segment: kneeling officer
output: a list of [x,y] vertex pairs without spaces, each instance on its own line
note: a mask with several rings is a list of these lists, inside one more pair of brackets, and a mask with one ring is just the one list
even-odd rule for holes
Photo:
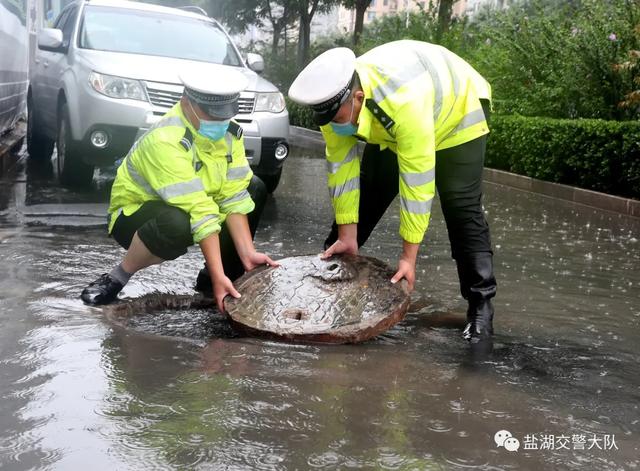
[[112,303],[134,273],[149,266],[184,255],[193,243],[199,244],[205,259],[205,268],[199,273],[195,289],[212,291],[219,309],[224,310],[223,300],[226,295],[240,297],[231,281],[245,272],[263,264],[278,265],[267,256],[254,250],[253,239],[266,197],[266,190],[262,181],[253,175],[246,158],[241,127],[230,119],[237,114],[239,94],[249,83],[240,72],[220,66],[202,65],[184,71],[179,75],[185,87],[181,100],[135,143],[118,169],[112,190],[109,211],[109,233],[127,252],[122,262],[109,273],[103,275],[84,289],[80,297],[85,303],[94,305]]

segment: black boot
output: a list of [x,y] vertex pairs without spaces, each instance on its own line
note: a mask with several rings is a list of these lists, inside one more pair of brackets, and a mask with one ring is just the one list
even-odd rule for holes
[[468,323],[463,332],[463,338],[473,343],[475,343],[486,340],[491,338],[493,334],[493,327],[492,322],[493,320],[494,310],[490,299],[473,305],[470,302],[467,314]]
[[497,285],[493,272],[492,254],[488,252],[466,254],[456,261],[460,280],[461,292],[463,296],[468,302],[467,319],[468,323],[463,333],[463,338],[473,343],[490,340],[493,334],[493,319],[494,311],[491,300],[496,294]]
[[[212,297],[213,295],[212,281],[208,269],[206,262],[203,267],[198,273],[194,289],[199,292],[208,297]],[[244,270],[240,264],[237,264],[228,269],[225,266],[225,275],[232,281],[234,281],[244,273]]]
[[121,283],[113,278],[108,274],[103,274],[95,281],[89,284],[81,293],[81,298],[84,303],[91,305],[95,305],[108,304],[112,302],[116,299],[118,294],[124,287]]
[[200,292],[204,295],[210,297],[213,295],[212,280],[209,273],[207,266],[205,262],[205,266],[198,273],[196,281],[195,290]]

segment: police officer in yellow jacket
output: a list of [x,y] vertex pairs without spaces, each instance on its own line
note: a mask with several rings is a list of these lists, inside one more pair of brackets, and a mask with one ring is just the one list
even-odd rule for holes
[[[335,214],[335,222],[325,245],[324,257],[339,253],[355,253],[365,242],[391,202],[400,193],[400,234],[404,244],[396,273],[391,281],[396,282],[404,278],[413,289],[418,248],[428,227],[433,199],[437,188],[448,231],[452,253],[457,265],[462,295],[468,300],[467,325],[462,336],[473,343],[484,342],[492,337],[493,308],[491,300],[496,291],[489,229],[481,206],[481,184],[491,87],[469,64],[444,47],[419,41],[401,40],[376,47],[358,58],[348,48],[336,48],[319,55],[298,76],[290,87],[289,96],[294,101],[311,107],[325,139],[329,189]],[[362,157],[357,154],[358,138],[367,142]]]
[[105,304],[114,300],[132,275],[139,270],[183,255],[194,242],[199,244],[205,259],[205,268],[199,273],[196,288],[205,291],[212,291],[219,308],[224,309],[223,300],[226,295],[240,296],[231,282],[244,272],[263,264],[278,266],[269,257],[254,250],[253,238],[266,197],[266,190],[262,181],[253,175],[245,155],[241,127],[230,119],[237,114],[239,94],[249,83],[241,72],[225,67],[205,64],[181,71],[180,77],[185,86],[182,99],[136,142],[118,169],[112,189],[109,211],[109,233],[127,252],[122,262],[109,273],[103,275],[83,290],[81,297],[87,304]]

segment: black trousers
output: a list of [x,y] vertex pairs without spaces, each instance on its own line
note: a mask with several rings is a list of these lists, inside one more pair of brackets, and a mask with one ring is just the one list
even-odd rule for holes
[[[479,257],[491,257],[492,252],[489,228],[482,209],[482,176],[487,135],[461,145],[436,152],[436,168],[435,181],[448,231],[452,256],[458,263],[459,268],[463,268],[468,260]],[[396,154],[389,149],[381,150],[378,145],[366,144],[361,163],[359,220],[357,234],[359,247],[363,245],[399,191],[399,169]],[[467,299],[469,289],[467,285],[474,284],[473,275],[461,276],[461,290]],[[330,233],[325,243],[326,248],[337,240],[338,232],[335,220]],[[489,116],[489,103],[482,101],[485,116]],[[492,286],[495,293],[495,281],[491,272]]]
[[[121,214],[115,222],[111,235],[124,249],[129,249],[133,237],[136,232],[142,241],[152,254],[164,260],[173,260],[186,253],[189,246],[193,245],[193,237],[191,232],[189,215],[180,209],[160,201],[151,201],[144,204],[135,212],[129,216]],[[225,274],[232,280],[240,276],[244,271],[227,226],[223,224],[219,236],[221,255]],[[252,236],[254,236],[266,201],[267,193],[265,185],[258,177],[254,175],[249,185],[248,190],[255,204],[255,208],[248,216],[248,221]]]

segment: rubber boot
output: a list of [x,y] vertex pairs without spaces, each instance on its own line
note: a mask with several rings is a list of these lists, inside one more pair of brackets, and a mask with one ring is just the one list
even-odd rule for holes
[[487,252],[468,254],[456,261],[460,282],[462,296],[468,301],[467,319],[468,323],[463,333],[463,338],[473,344],[491,339],[493,334],[493,319],[494,311],[491,298],[495,297],[497,286],[493,271],[492,253]]

